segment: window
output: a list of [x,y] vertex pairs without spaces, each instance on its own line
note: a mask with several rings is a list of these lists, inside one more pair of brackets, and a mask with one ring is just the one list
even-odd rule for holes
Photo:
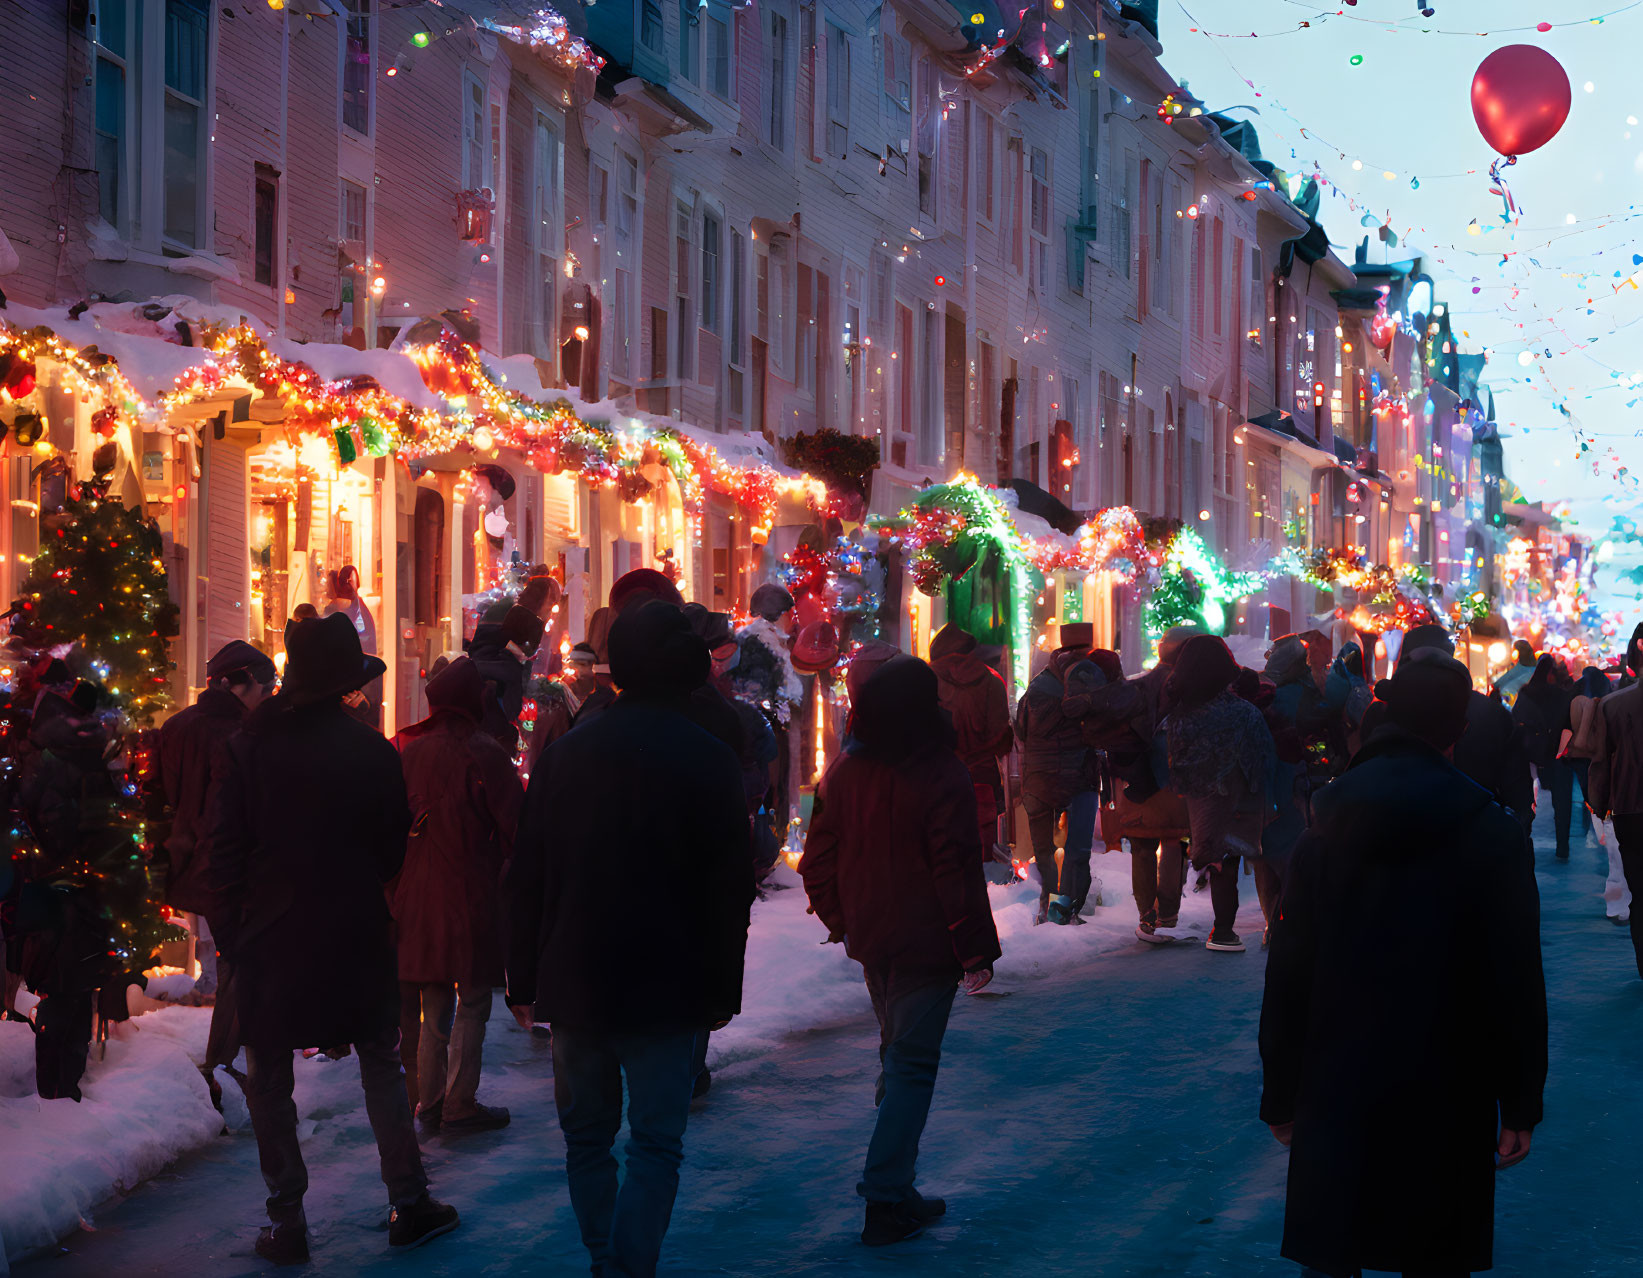
[[766,342],[774,365],[780,370],[787,369],[789,340],[786,305],[789,276],[789,261],[785,245],[774,245],[768,254],[768,277],[766,291]]
[[279,174],[268,166],[258,163],[255,168],[254,203],[254,282],[263,285],[275,284],[277,270],[278,198]]
[[209,36],[209,10],[204,0],[167,0],[165,15],[165,68],[163,114],[164,159],[163,238],[189,248],[200,247],[203,212],[203,164],[205,122],[206,64]]
[[818,338],[817,327],[817,274],[810,266],[801,263],[797,269],[797,293],[795,339],[795,384],[799,389],[813,394],[817,388]]
[[690,204],[676,200],[674,233],[675,239],[674,269],[675,273],[676,375],[682,382],[689,374],[693,345],[691,336],[695,329],[694,314],[690,285],[691,231],[692,214]]
[[539,354],[551,360],[557,349],[559,325],[557,293],[562,236],[560,232],[560,144],[557,124],[546,115],[538,114],[535,123],[532,188],[532,249],[534,254],[533,287]]
[[847,35],[840,27],[829,25],[827,29],[828,43],[827,55],[828,155],[840,158],[847,158],[850,117],[850,47]]
[[678,70],[682,79],[691,84],[697,83],[701,34],[699,10],[696,0],[679,0]]
[[766,141],[776,149],[785,151],[787,143],[787,101],[788,22],[783,15],[773,12],[769,16],[769,36],[767,44],[768,66],[768,103]]
[[731,80],[732,37],[729,14],[708,12],[706,16],[708,36],[707,46],[708,68],[708,83],[713,92],[721,98],[729,100],[731,96]]
[[943,369],[941,323],[941,314],[931,306],[924,310],[923,336],[920,364],[922,379],[918,442],[918,459],[921,464],[934,465],[941,461],[941,374]]
[[360,134],[369,134],[371,130],[372,51],[371,44],[372,0],[348,0],[344,39],[344,58],[342,82],[342,113],[344,125]]
[[1121,209],[1119,217],[1122,245],[1123,267],[1126,278],[1133,278],[1139,265],[1137,258],[1139,241],[1136,231],[1141,224],[1140,171],[1139,156],[1126,150],[1124,162],[1124,184]]
[[1022,141],[1018,138],[1011,138],[1006,145],[1005,166],[1004,216],[1006,221],[1005,238],[1008,243],[1009,263],[1014,272],[1019,275],[1023,269],[1024,258],[1022,200],[1024,158]]
[[633,313],[630,272],[618,267],[614,272],[612,373],[623,379],[632,377],[631,351],[633,345],[632,328]]
[[663,49],[664,37],[663,15],[660,0],[640,0],[640,38],[644,47],[654,52],[659,52]]
[[729,345],[728,360],[733,367],[741,367],[745,362],[745,322],[744,318],[745,266],[746,249],[744,237],[740,231],[732,230],[730,234],[729,331]]
[[870,321],[877,329],[887,323],[890,317],[891,283],[891,260],[888,254],[876,252],[873,257],[873,292],[870,300],[869,313]]
[[616,229],[619,236],[630,236],[637,221],[637,160],[624,154],[618,157],[618,170],[619,192],[616,210]]
[[97,54],[95,76],[95,148],[94,161],[99,180],[99,214],[111,227],[124,228],[127,222],[125,208],[126,190],[129,35],[125,0],[111,0],[102,7],[97,35]]
[[1032,272],[1029,280],[1035,283],[1040,293],[1047,291],[1049,284],[1049,231],[1051,196],[1049,181],[1049,160],[1046,150],[1034,147],[1031,152],[1031,185],[1030,208],[1032,243]]
[[1224,254],[1224,226],[1220,217],[1214,220],[1213,261],[1213,333],[1217,336],[1222,334],[1225,308],[1224,301],[1225,269]]
[[1186,256],[1181,250],[1180,241],[1184,219],[1180,213],[1173,211],[1184,209],[1183,187],[1179,179],[1172,181],[1169,203],[1164,210],[1168,283],[1168,307],[1171,317],[1179,317],[1180,305],[1184,302],[1183,277]]
[[1100,226],[1098,211],[1100,197],[1100,182],[1099,163],[1103,101],[1100,87],[1092,87],[1087,91],[1083,136],[1082,175],[1083,205],[1083,220],[1086,226],[1093,228]]
[[486,88],[478,76],[470,72],[464,78],[463,143],[463,185],[465,189],[473,190],[490,187],[489,160],[490,150],[487,144],[486,117]]
[[342,240],[363,243],[366,237],[366,191],[363,186],[344,179],[341,183],[340,231]]
[[701,267],[701,327],[716,333],[720,330],[721,228],[719,219],[714,214],[704,214],[702,224]]
[[919,63],[918,148],[917,173],[919,212],[934,221],[938,208],[938,156],[941,108],[938,70],[933,61],[926,59]]
[[1247,336],[1259,346],[1263,341],[1268,317],[1265,293],[1265,281],[1261,249],[1257,244],[1250,247],[1248,274]]
[[911,44],[892,30],[884,34],[881,43],[881,54],[883,65],[883,95],[889,144],[905,154],[910,144],[911,84]]
[[1173,310],[1172,283],[1172,249],[1173,229],[1170,215],[1164,205],[1164,186],[1160,177],[1154,173],[1149,192],[1151,228],[1152,274],[1152,309],[1167,312]]

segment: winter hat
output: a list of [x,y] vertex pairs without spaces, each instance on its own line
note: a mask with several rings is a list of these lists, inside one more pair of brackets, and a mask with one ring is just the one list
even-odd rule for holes
[[1083,622],[1062,623],[1059,629],[1060,647],[1062,651],[1080,648],[1093,649],[1095,637],[1093,623]]
[[1458,741],[1464,730],[1473,684],[1465,666],[1446,653],[1428,648],[1405,656],[1388,685],[1385,699],[1391,722],[1440,750],[1446,749]]
[[859,644],[851,654],[846,668],[845,681],[847,694],[853,706],[856,701],[864,684],[880,667],[900,656],[904,655],[901,650],[883,640],[869,639]]
[[572,646],[565,655],[564,662],[567,666],[583,666],[591,668],[595,665],[596,655],[592,646],[584,641]]
[[540,616],[525,606],[513,605],[502,622],[502,634],[504,641],[514,643],[528,656],[534,654],[543,637],[545,626]]
[[707,644],[710,654],[735,643],[731,614],[711,611],[701,604],[695,602],[685,605],[683,611],[693,630]]
[[1343,647],[1339,655],[1342,664],[1349,675],[1359,678],[1364,677],[1364,665],[1362,648],[1354,641]]
[[706,682],[711,668],[707,645],[693,632],[680,607],[658,599],[627,608],[619,615],[609,631],[610,675],[624,694],[655,697],[686,697]]
[[1259,708],[1264,708],[1272,702],[1275,696],[1276,688],[1274,684],[1252,669],[1246,667],[1240,669],[1232,685],[1234,692],[1242,699]]
[[1173,665],[1183,646],[1192,638],[1207,633],[1197,626],[1178,626],[1167,629],[1159,639],[1157,647],[1159,663],[1166,666]]
[[1117,652],[1093,647],[1086,658],[1099,669],[1108,683],[1119,683],[1125,680],[1121,658]]
[[1228,687],[1238,676],[1240,667],[1224,640],[1217,636],[1200,634],[1191,638],[1181,648],[1165,686],[1165,696],[1169,706],[1190,709],[1206,703]]
[[978,642],[976,638],[953,622],[948,622],[933,637],[930,644],[930,657],[932,662],[945,656],[966,654],[976,649]]
[[353,621],[342,611],[322,617],[292,622],[285,627],[284,640],[287,657],[284,676],[282,699],[287,708],[296,708],[355,691],[383,674],[387,666],[378,657],[364,655]]
[[424,688],[430,711],[449,710],[478,723],[484,716],[484,680],[474,660],[462,655],[430,677]]
[[1453,643],[1448,631],[1444,627],[1434,624],[1425,624],[1412,628],[1404,638],[1400,654],[1400,661],[1418,650],[1435,650],[1445,655],[1452,655]]
[[611,609],[620,614],[637,601],[644,602],[660,600],[682,608],[684,601],[675,584],[661,572],[647,567],[629,571],[617,580],[610,589],[608,602]]
[[939,681],[930,666],[916,658],[904,654],[884,663],[863,683],[853,706],[851,732],[860,754],[894,764],[923,749],[945,745],[950,748],[954,739],[951,720],[939,704]]
[[764,583],[753,592],[750,602],[750,610],[752,614],[770,621],[775,621],[795,607],[792,595],[782,587],[773,583]]
[[1266,663],[1263,673],[1277,685],[1282,685],[1293,681],[1305,673],[1308,662],[1308,648],[1304,640],[1296,633],[1280,637],[1266,653]]
[[839,637],[837,629],[831,622],[822,621],[813,623],[800,632],[793,645],[791,657],[794,668],[802,674],[817,674],[829,669],[837,662],[839,655]]
[[209,660],[206,667],[206,677],[209,685],[219,679],[243,672],[258,684],[272,684],[277,676],[275,665],[269,657],[249,643],[242,640],[233,640],[223,646]]

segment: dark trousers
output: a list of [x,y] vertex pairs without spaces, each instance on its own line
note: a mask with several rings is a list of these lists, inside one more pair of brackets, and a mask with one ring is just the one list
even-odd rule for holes
[[1160,918],[1173,919],[1179,916],[1184,886],[1185,862],[1183,844],[1173,840],[1166,843],[1160,856],[1158,839],[1129,839],[1132,859],[1132,889],[1140,920],[1155,925]]
[[94,990],[48,993],[39,1005],[36,1015],[35,1058],[37,1094],[43,1099],[82,1099],[79,1085],[86,1068],[93,1028]]
[[1541,783],[1550,793],[1553,807],[1556,847],[1558,853],[1566,855],[1569,849],[1572,812],[1573,771],[1564,760],[1554,759],[1548,764],[1538,767]]
[[870,996],[881,1027],[880,1070],[875,1097],[878,1113],[858,1193],[870,1202],[896,1203],[917,1197],[914,1185],[918,1148],[931,1105],[943,1038],[957,990],[956,983],[946,982],[905,991],[890,989],[884,978],[869,972],[866,978]]
[[[437,1109],[443,1120],[467,1118],[477,1113],[476,1093],[480,1075],[482,1049],[493,1000],[490,986],[468,982],[411,984],[401,981],[401,1019],[413,1014],[406,1004],[408,985],[421,1009],[415,1053],[418,1102],[414,1108],[425,1115]],[[413,1049],[405,1049],[408,1060]]]
[[232,962],[218,955],[216,973],[217,983],[203,1067],[209,1072],[221,1065],[232,1065],[241,1048],[236,979]]
[[[247,1048],[247,1101],[257,1142],[262,1173],[269,1192],[267,1208],[270,1221],[276,1224],[305,1223],[302,1202],[309,1180],[298,1142],[292,1050]],[[382,1177],[394,1206],[409,1207],[425,1193],[428,1185],[416,1139],[401,1068],[398,1030],[391,1029],[352,1044],[359,1063],[368,1117],[378,1146]]]
[[[693,1061],[697,1041],[706,1030],[665,1033],[605,1033],[553,1025],[554,1097],[565,1141],[569,1194],[594,1273],[611,1278],[649,1278],[654,1275],[676,1195],[693,1080]],[[613,1146],[622,1123],[623,1077],[627,1082],[629,1139],[626,1146],[626,1176],[619,1185]]]
[[1613,823],[1627,887],[1632,891],[1633,899],[1629,924],[1639,975],[1643,978],[1643,814],[1614,814]]
[[[1210,888],[1215,932],[1234,932],[1239,900],[1239,858],[1228,858],[1210,872]],[[1269,927],[1277,911],[1282,888],[1281,877],[1275,866],[1265,857],[1248,857],[1264,918]]]
[[1582,836],[1589,833],[1592,827],[1592,814],[1588,805],[1589,789],[1589,773],[1591,760],[1586,758],[1566,757],[1564,761],[1572,771],[1579,784],[1581,799],[1579,810]]
[[[1041,903],[1058,894],[1069,898],[1073,906],[1081,909],[1091,885],[1090,861],[1096,820],[1099,814],[1099,795],[1095,790],[1077,792],[1063,803],[1055,803],[1033,794],[1026,794],[1023,801],[1028,817],[1029,835],[1041,883]],[[1058,818],[1065,811],[1067,818],[1067,836],[1060,870],[1057,869],[1055,831]]]

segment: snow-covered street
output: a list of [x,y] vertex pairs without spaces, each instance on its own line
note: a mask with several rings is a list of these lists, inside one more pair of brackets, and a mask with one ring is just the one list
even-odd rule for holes
[[[921,1162],[921,1184],[950,1198],[950,1216],[925,1237],[881,1253],[861,1248],[855,1182],[871,1124],[876,1033],[864,994],[849,995],[836,976],[789,972],[792,990],[832,1000],[829,1027],[782,1033],[806,1020],[795,1000],[777,1001],[771,962],[835,964],[839,958],[754,936],[747,1031],[728,1036],[710,1099],[692,1114],[681,1189],[662,1269],[675,1276],[878,1273],[1163,1275],[1295,1274],[1278,1256],[1285,1155],[1254,1117],[1260,1077],[1255,1044],[1263,955],[1213,955],[1195,943],[1157,949],[1122,942],[1133,919],[1124,860],[1111,855],[1096,862],[1107,891],[1094,928],[1019,930],[1002,911],[1005,953],[995,990],[956,1007]],[[1552,1020],[1547,1116],[1530,1161],[1500,1179],[1495,1272],[1519,1275],[1621,1275],[1643,1263],[1637,1133],[1643,1130],[1643,1098],[1632,1085],[1643,1048],[1643,999],[1625,931],[1603,919],[1600,855],[1577,844],[1572,863],[1556,864],[1544,839],[1539,850],[1545,956]],[[498,1134],[424,1142],[436,1192],[462,1209],[463,1229],[408,1258],[387,1255],[381,1189],[353,1063],[303,1062],[297,1091],[313,1185],[307,1202],[317,1271],[341,1273],[391,1267],[397,1273],[583,1272],[586,1264],[565,1190],[562,1143],[552,1112],[548,1041],[517,1032],[499,1002],[486,1047],[485,1099],[512,1107],[513,1126]],[[230,1082],[230,1131],[94,1216],[95,1230],[70,1237],[57,1255],[20,1266],[23,1274],[236,1274],[262,1271],[250,1245],[263,1214],[255,1145]],[[1259,938],[1254,892],[1246,890],[1242,931]],[[1201,896],[1189,901],[1185,927],[1208,926]]]

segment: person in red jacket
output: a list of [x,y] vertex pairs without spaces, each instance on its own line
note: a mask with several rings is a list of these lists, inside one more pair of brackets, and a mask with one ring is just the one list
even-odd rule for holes
[[835,760],[823,779],[800,868],[813,911],[861,965],[881,1030],[878,1116],[858,1192],[867,1202],[863,1243],[880,1246],[914,1236],[946,1210],[943,1200],[922,1197],[914,1187],[917,1150],[933,1095],[942,1039],[958,987],[973,994],[987,984],[1001,951],[990,908],[978,844],[975,793],[968,770],[953,749],[953,731],[938,701],[938,679],[926,663],[906,656],[887,662],[863,684],[853,706],[852,745]]
[[999,760],[1012,749],[1014,738],[1005,680],[983,657],[976,638],[955,623],[948,623],[933,638],[930,647],[930,664],[938,679],[941,705],[951,716],[956,737],[955,749],[968,768],[975,791],[983,856],[988,856],[997,840],[1002,784]]

